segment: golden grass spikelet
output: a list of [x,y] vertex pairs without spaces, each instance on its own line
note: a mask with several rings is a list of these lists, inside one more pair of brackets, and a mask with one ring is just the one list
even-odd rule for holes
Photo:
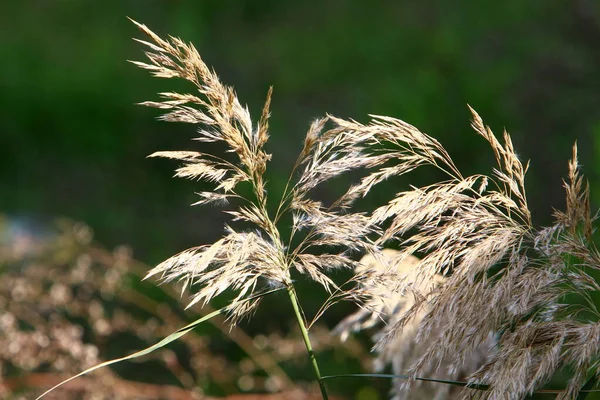
[[[491,174],[463,176],[441,143],[413,126],[395,118],[373,115],[367,124],[328,115],[311,123],[276,210],[269,210],[264,175],[271,155],[266,152],[271,87],[257,124],[253,125],[248,109],[242,106],[232,88],[223,85],[192,45],[172,37],[164,41],[144,25],[135,23],[150,41],[139,41],[147,47],[148,63],[133,62],[158,77],[187,79],[196,89],[197,94],[160,93],[162,101],[141,104],[167,111],[162,120],[199,124],[197,142],[223,142],[235,156],[235,162],[207,152],[163,151],[151,155],[180,161],[176,176],[213,183],[215,190],[200,192],[197,204],[216,203],[232,207],[224,211],[232,218],[223,237],[214,243],[186,250],[153,268],[147,276],[160,275],[164,281],[182,281],[194,290],[190,304],[205,303],[228,290],[235,292],[229,310],[234,321],[250,313],[257,303],[244,301],[267,287],[286,287],[296,314],[300,315],[293,283],[296,272],[319,283],[334,299],[347,298],[361,302],[362,310],[345,321],[338,331],[346,335],[355,330],[374,327],[381,318],[388,323],[377,335],[380,363],[391,362],[400,374],[465,377],[471,382],[490,385],[490,391],[465,390],[462,398],[521,399],[545,384],[563,365],[571,368],[574,375],[560,398],[573,399],[589,375],[599,373],[600,315],[589,294],[600,289],[593,276],[600,268],[600,254],[592,241],[594,217],[590,214],[589,189],[579,172],[575,145],[565,186],[567,201],[566,211],[555,211],[555,225],[543,228],[533,227],[525,189],[526,166],[519,160],[507,131],[500,142],[472,108],[472,128],[490,144],[497,165]],[[370,210],[357,212],[353,205],[383,181],[406,174],[421,166],[433,166],[447,175],[446,180],[396,193],[388,202]],[[352,170],[361,174],[361,178],[329,205],[312,197],[316,187]],[[326,274],[336,268],[355,268],[354,288],[344,289]],[[406,393],[415,382],[395,386],[395,395]],[[242,181],[251,186],[251,196],[237,190]],[[381,249],[392,242],[400,247],[396,254]],[[357,254],[368,256],[362,263],[356,262]],[[241,220],[243,229],[233,228]],[[579,300],[567,304],[574,295]]]
[[[374,210],[371,216],[373,225],[382,227],[383,235],[375,242],[382,245],[391,239],[398,239],[402,245],[396,259],[407,259],[413,254],[423,254],[422,260],[411,267],[416,270],[409,276],[395,277],[393,285],[383,279],[385,290],[372,283],[380,272],[357,268],[357,276],[367,301],[363,309],[341,325],[345,336],[352,330],[371,327],[377,319],[384,318],[388,325],[377,334],[379,359],[392,363],[395,372],[429,377],[436,374],[457,372],[474,357],[483,363],[481,349],[487,349],[487,356],[493,356],[477,371],[470,369],[469,382],[491,385],[490,391],[465,390],[461,397],[488,399],[504,398],[521,399],[542,386],[561,368],[568,365],[575,371],[573,377],[560,398],[574,398],[590,373],[595,372],[600,336],[593,336],[599,314],[589,295],[600,287],[586,271],[600,268],[599,253],[591,239],[593,220],[589,211],[589,191],[578,172],[575,146],[569,166],[569,180],[565,184],[568,211],[555,213],[557,220],[555,226],[538,229],[532,226],[525,191],[526,170],[517,157],[508,134],[504,133],[504,145],[499,142],[473,110],[473,128],[490,143],[498,164],[492,176],[479,175],[463,177],[446,154],[435,149],[423,150],[418,159],[418,165],[435,165],[449,174],[449,180],[399,193],[389,203]],[[379,304],[397,296],[409,296],[397,304],[411,303],[410,307],[382,308]],[[434,282],[438,282],[437,288],[426,295],[415,295],[407,290]],[[411,382],[395,385],[397,399],[408,395]],[[539,332],[551,327],[555,333],[548,332],[552,340],[525,340],[539,337]],[[409,358],[397,344],[407,345],[412,342],[415,353]],[[563,303],[568,296],[577,296],[583,305],[577,306]],[[588,332],[586,344],[581,341],[582,332]],[[438,273],[448,276],[440,283]],[[436,142],[423,142],[428,146],[437,146]],[[489,345],[497,341],[496,350]]]
[[[446,278],[438,274],[431,280],[420,279],[419,259],[396,250],[384,249],[379,256],[368,255],[361,259],[360,264],[356,269],[356,273],[369,275],[369,279],[362,282],[366,295],[370,295],[361,310],[344,319],[336,328],[335,332],[345,340],[351,332],[373,328],[382,323],[386,324],[372,337],[376,341],[387,333],[389,329],[395,329],[395,322],[408,314],[412,314],[412,318],[394,338],[377,350],[377,355],[374,361],[374,370],[381,371],[390,363],[394,374],[402,375],[417,361],[436,338],[446,336],[442,328],[430,333],[426,339],[418,340],[419,326],[430,306],[413,308],[420,303],[427,302],[444,283]],[[459,399],[464,398],[460,388],[437,383],[416,381],[408,382],[402,379],[394,379],[391,398],[395,400],[444,399]],[[432,363],[422,370],[423,375],[431,378],[451,380],[463,379],[475,371],[485,362],[493,344],[493,338],[491,334],[488,341],[458,367],[451,372]],[[446,368],[454,361],[450,357],[441,364]],[[402,291],[398,291],[396,286],[400,282],[406,282]]]
[[[404,122],[386,117],[378,117],[369,126],[328,116],[315,121],[308,130],[304,143],[276,212],[272,215],[267,206],[267,194],[263,177],[270,156],[262,149],[268,138],[269,107],[272,93],[270,88],[258,124],[253,127],[248,109],[242,106],[233,89],[222,84],[215,73],[206,65],[194,47],[177,38],[161,39],[144,25],[134,23],[151,40],[139,41],[150,49],[146,53],[150,63],[133,62],[158,77],[183,78],[196,87],[198,94],[160,93],[162,101],[141,104],[168,111],[162,118],[167,121],[200,124],[198,140],[202,142],[222,141],[237,155],[237,161],[230,161],[218,155],[195,151],[158,151],[151,156],[179,160],[183,164],[176,169],[176,176],[213,183],[215,190],[198,193],[201,199],[194,204],[231,204],[233,209],[225,210],[233,223],[242,221],[246,223],[244,232],[227,227],[226,236],[217,242],[185,251],[162,263],[150,271],[148,276],[160,275],[164,281],[182,280],[185,288],[193,286],[195,291],[190,304],[208,301],[230,288],[237,292],[231,307],[232,316],[240,317],[251,308],[238,309],[246,298],[265,286],[284,286],[291,290],[292,269],[321,284],[329,292],[340,289],[326,274],[329,269],[353,268],[356,263],[351,253],[378,253],[377,239],[381,234],[381,228],[369,213],[351,211],[355,199],[365,195],[378,183],[392,176],[403,174],[428,160],[439,160],[442,165],[450,159],[438,142]],[[351,187],[338,199],[328,206],[310,197],[314,188],[339,175],[354,170],[360,170],[366,175],[359,184]],[[284,214],[291,214],[292,221],[289,238],[283,241],[279,225]],[[241,195],[236,188],[240,182],[249,182],[254,196]],[[354,293],[348,292],[345,297],[353,297]],[[455,171],[453,165],[447,165],[448,169]]]

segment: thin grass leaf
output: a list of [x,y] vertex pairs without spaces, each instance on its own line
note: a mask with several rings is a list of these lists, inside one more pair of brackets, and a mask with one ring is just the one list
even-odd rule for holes
[[209,314],[176,331],[159,342],[145,349],[124,357],[111,360],[102,363],[85,370],[82,372],[66,380],[65,380],[51,388],[36,398],[36,400],[40,399],[57,388],[81,376],[107,366],[124,361],[141,357],[150,353],[176,340],[187,333],[192,330],[200,324],[212,318],[225,312],[225,307]]
[[[438,383],[483,391],[489,391],[491,386],[483,384],[476,384],[463,381],[458,381],[408,376],[410,375],[382,374],[372,373],[374,374],[343,374],[322,376],[321,379],[324,380],[340,378],[370,378],[393,379],[416,380],[426,382]],[[583,397],[578,397],[577,400],[583,400],[591,393],[595,393],[600,392],[600,389],[591,389],[598,381],[598,376],[593,376],[579,392]],[[535,394],[559,394],[563,391],[559,389],[544,389],[532,392]]]
[[324,380],[328,379],[361,377],[368,378],[396,379],[415,380],[426,382],[438,383],[467,388],[484,391],[489,390],[489,385],[475,384],[462,381],[458,381],[438,379],[431,378],[415,377],[407,375],[385,374],[381,374],[373,373],[371,374],[346,374],[323,376],[322,379]]
[[[59,383],[37,397],[36,400],[38,400],[59,387],[81,376],[107,366],[121,362],[141,357],[161,348],[178,339],[191,331],[204,322],[218,315],[226,313],[228,310],[228,306],[214,311],[179,329],[170,335],[166,337],[157,343],[147,348],[124,357],[111,360],[102,363],[87,369],[72,377]],[[271,294],[281,290],[281,288],[277,288],[260,294],[247,299],[251,300]]]

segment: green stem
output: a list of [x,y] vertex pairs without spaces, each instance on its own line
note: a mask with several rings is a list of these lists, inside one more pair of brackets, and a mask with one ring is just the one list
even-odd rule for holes
[[290,284],[287,289],[301,332],[308,353],[319,384],[323,400],[328,400],[328,396],[326,388],[321,375],[316,357],[311,344],[306,326],[302,315],[299,307],[297,295],[295,290],[292,284]]

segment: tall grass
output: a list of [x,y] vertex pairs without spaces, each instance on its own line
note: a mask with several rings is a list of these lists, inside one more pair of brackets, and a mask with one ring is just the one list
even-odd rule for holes
[[[573,375],[558,399],[574,399],[589,378],[598,374],[597,356],[600,349],[598,312],[589,294],[600,289],[590,273],[600,268],[600,257],[592,239],[594,219],[589,212],[589,191],[578,169],[576,145],[568,169],[566,210],[555,213],[555,225],[544,228],[533,227],[525,190],[526,165],[519,161],[507,132],[500,142],[472,108],[474,131],[489,143],[497,165],[491,174],[464,176],[439,141],[395,117],[374,116],[365,124],[328,115],[311,123],[286,187],[274,209],[269,209],[267,184],[264,175],[271,157],[264,148],[269,136],[270,88],[261,115],[254,121],[232,88],[222,84],[193,46],[177,38],[162,39],[144,25],[134,22],[147,39],[138,41],[146,47],[147,62],[132,62],[160,78],[180,78],[191,83],[194,93],[160,92],[161,100],[141,103],[166,111],[160,119],[196,125],[200,151],[160,151],[151,155],[179,161],[175,176],[212,183],[212,190],[199,192],[197,205],[218,204],[230,218],[221,239],[180,252],[152,269],[147,277],[158,276],[164,283],[179,281],[192,292],[188,306],[204,305],[228,290],[235,295],[225,310],[233,326],[242,318],[251,316],[264,292],[279,288],[286,291],[324,400],[328,393],[293,281],[303,276],[320,284],[333,300],[348,299],[358,302],[363,309],[343,322],[338,330],[343,336],[386,319],[387,323],[376,337],[381,363],[393,362],[397,374],[408,372],[410,378],[394,388],[396,398],[408,396],[416,378],[429,374],[466,379],[470,384],[483,386],[463,388],[462,398],[485,399],[524,398],[543,386],[560,368],[569,367]],[[366,212],[355,210],[356,201],[368,195],[383,181],[409,173],[422,166],[433,166],[448,176],[446,180],[396,193],[387,203]],[[327,204],[314,198],[314,189],[351,170],[363,175],[338,198]],[[330,276],[330,271],[342,268],[354,270],[353,285],[339,285]],[[212,153],[210,142],[218,142],[226,147],[225,153]],[[405,355],[417,342],[418,354]],[[383,249],[393,245],[399,248],[395,253]]]

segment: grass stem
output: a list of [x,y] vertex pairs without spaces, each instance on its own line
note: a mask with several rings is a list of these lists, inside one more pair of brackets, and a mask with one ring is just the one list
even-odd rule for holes
[[319,385],[323,400],[328,400],[328,396],[325,384],[322,378],[316,357],[312,347],[304,319],[301,313],[295,288],[290,284],[287,289],[298,324],[300,328],[305,345],[310,358],[311,363],[316,375]]

